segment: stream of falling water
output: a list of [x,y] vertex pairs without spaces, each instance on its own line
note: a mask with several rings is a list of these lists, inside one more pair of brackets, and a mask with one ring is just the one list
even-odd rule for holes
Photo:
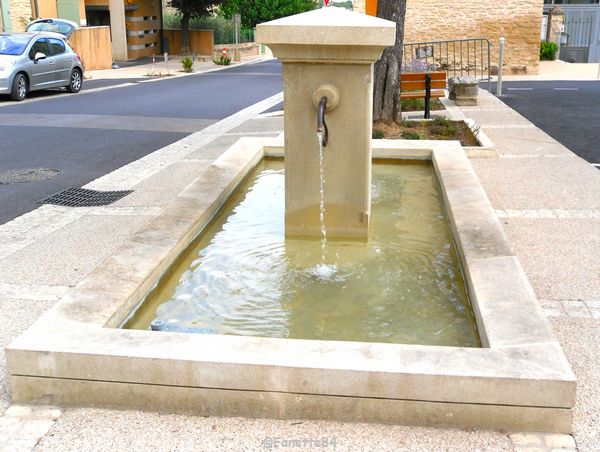
[[321,243],[321,249],[322,265],[326,265],[327,238],[327,234],[325,220],[325,195],[324,190],[325,186],[324,167],[324,157],[323,136],[323,132],[317,132],[317,137],[319,145],[320,182],[320,212],[319,217],[320,221]]

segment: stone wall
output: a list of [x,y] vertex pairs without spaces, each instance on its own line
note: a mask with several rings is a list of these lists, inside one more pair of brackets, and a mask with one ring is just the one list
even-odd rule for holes
[[[489,39],[492,44],[492,68],[498,66],[498,40],[502,35],[506,38],[504,73],[537,73],[539,64],[539,48],[543,6],[543,0],[407,0],[407,10],[405,26],[405,42],[429,41],[484,37]],[[355,0],[355,11],[365,11],[365,0]]]
[[11,31],[16,32],[25,31],[26,25],[29,21],[32,15],[32,8],[30,0],[9,0],[9,8],[11,20]]
[[[240,54],[242,57],[249,56],[260,55],[260,45],[256,43],[240,43],[239,46]],[[228,54],[232,59],[234,58],[235,44],[219,44],[214,46],[214,56],[216,60],[221,56],[223,48],[226,48]]]

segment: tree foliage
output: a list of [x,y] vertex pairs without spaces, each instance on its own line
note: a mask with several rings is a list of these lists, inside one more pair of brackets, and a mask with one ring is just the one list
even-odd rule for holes
[[224,0],[220,8],[220,12],[227,18],[231,18],[233,14],[240,14],[242,25],[246,27],[254,28],[257,24],[287,16],[312,10],[317,7],[317,0]]
[[404,30],[404,24],[406,9],[406,0],[378,0],[377,16],[391,21],[396,22],[396,34],[395,45],[384,50],[381,58],[375,65],[374,95],[373,102],[373,120],[388,120],[401,121],[400,84],[400,73],[402,57],[402,49]]
[[181,16],[181,21],[182,43],[181,54],[185,54],[189,53],[189,38],[188,36],[190,19],[197,18],[209,15],[212,11],[214,7],[221,3],[222,0],[168,0],[168,5],[176,9]]

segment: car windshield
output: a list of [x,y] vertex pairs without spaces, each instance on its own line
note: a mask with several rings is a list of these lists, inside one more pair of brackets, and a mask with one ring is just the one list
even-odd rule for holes
[[39,32],[43,31],[48,32],[54,32],[62,34],[66,36],[70,35],[73,31],[73,27],[69,24],[62,22],[36,22],[38,23],[33,23],[28,26],[27,29],[28,32]]
[[23,53],[31,39],[31,36],[5,35],[0,35],[0,55],[19,55]]

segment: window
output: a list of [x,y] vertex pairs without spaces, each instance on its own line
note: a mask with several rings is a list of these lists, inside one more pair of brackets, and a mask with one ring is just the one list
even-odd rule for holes
[[0,55],[18,55],[22,54],[25,50],[30,41],[30,37],[25,36],[13,35],[0,35]]
[[51,22],[37,22],[32,24],[27,27],[27,32],[39,32],[46,31],[64,34],[66,36],[71,34],[74,29],[74,27],[66,23],[57,21],[55,22],[49,21]]
[[41,38],[36,41],[31,48],[29,55],[30,59],[34,59],[36,53],[40,52],[46,55],[50,54],[48,45],[48,41],[47,38]]
[[58,39],[50,38],[52,39],[49,39],[50,46],[53,52],[53,55],[58,55],[65,52],[66,50],[64,42]]

